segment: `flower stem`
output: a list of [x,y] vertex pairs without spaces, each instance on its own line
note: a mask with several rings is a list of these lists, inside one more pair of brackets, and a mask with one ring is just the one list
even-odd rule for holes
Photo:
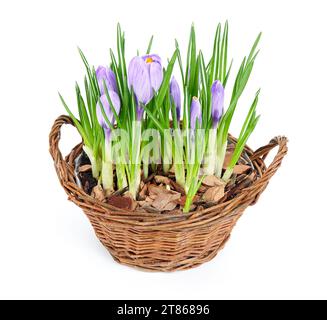
[[125,170],[125,165],[123,164],[116,164],[116,168],[117,182],[118,189],[120,190],[126,187],[127,187],[127,182]]
[[93,150],[89,147],[85,145],[84,144],[83,149],[84,151],[88,157],[91,163],[92,171],[92,173],[93,177],[97,179],[99,177],[100,171],[100,167],[98,163],[98,161],[94,156]]
[[220,178],[222,174],[222,171],[225,158],[227,145],[227,140],[222,146],[218,146],[217,158],[216,162],[215,175]]
[[222,179],[226,182],[228,182],[228,181],[232,175],[233,173],[233,167],[228,167],[225,172]]

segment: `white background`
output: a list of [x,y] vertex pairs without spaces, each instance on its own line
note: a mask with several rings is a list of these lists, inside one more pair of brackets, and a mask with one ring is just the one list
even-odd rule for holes
[[[170,1],[60,1],[13,1],[0,3],[0,131],[1,135],[0,226],[0,298],[27,298],[151,299],[306,298],[327,298],[327,283],[326,136],[326,83],[327,66],[325,1]],[[175,36],[180,40],[184,56],[191,22],[195,21],[199,45],[207,57],[210,52],[216,23],[227,19],[230,24],[230,52],[235,61],[233,74],[258,32],[263,31],[260,54],[256,63],[253,75],[239,106],[232,132],[237,134],[246,111],[256,90],[261,87],[262,91],[258,109],[262,116],[259,124],[249,143],[254,149],[265,144],[276,135],[285,134],[289,139],[289,154],[257,205],[248,209],[235,228],[231,238],[223,251],[212,261],[194,270],[167,274],[142,272],[117,264],[97,240],[88,221],[79,208],[68,201],[58,182],[48,150],[48,133],[55,118],[65,112],[56,94],[59,89],[75,111],[74,80],[82,82],[84,70],[76,49],[77,45],[81,47],[92,64],[108,64],[108,48],[115,47],[115,27],[119,20],[126,32],[128,57],[135,55],[137,47],[143,52],[151,35],[155,35],[153,51],[160,54],[165,60],[173,53]],[[74,129],[64,128],[62,148],[65,154],[80,140]]]

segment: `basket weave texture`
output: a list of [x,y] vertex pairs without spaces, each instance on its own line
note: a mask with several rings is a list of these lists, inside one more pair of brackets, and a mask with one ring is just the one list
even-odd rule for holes
[[[134,211],[123,210],[99,201],[87,194],[77,185],[74,170],[74,161],[82,151],[82,144],[77,145],[64,159],[59,149],[60,132],[62,125],[67,124],[73,125],[72,120],[67,116],[60,116],[54,123],[49,136],[50,150],[59,180],[69,199],[81,208],[87,216],[91,223],[99,240],[107,248],[114,259],[120,263],[131,266],[153,271],[172,271],[189,269],[200,265],[212,259],[223,246],[229,238],[232,230],[237,221],[248,206],[255,204],[261,194],[266,188],[271,177],[275,174],[287,152],[287,137],[277,137],[271,140],[270,143],[254,152],[247,146],[245,150],[251,160],[257,174],[257,178],[252,185],[241,190],[233,199],[200,211],[176,214],[156,214]],[[267,169],[264,161],[270,151],[278,145],[278,152]]]

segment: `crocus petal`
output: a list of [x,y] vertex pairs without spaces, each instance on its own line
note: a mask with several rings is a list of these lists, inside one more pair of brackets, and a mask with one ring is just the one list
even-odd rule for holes
[[151,54],[143,56],[142,55],[142,59],[146,62],[150,60],[150,59],[154,62],[156,62],[160,64],[161,66],[161,57],[160,59],[159,55],[155,54]]
[[161,63],[161,59],[158,55],[154,54],[150,54],[148,55],[142,56],[143,61],[145,62],[149,73],[151,86],[156,92],[160,88],[163,78],[163,72]]
[[224,90],[223,85],[219,82],[221,81],[216,80],[215,82],[214,80],[211,90],[211,105],[212,115],[213,127],[215,128],[220,120],[223,113],[224,97]]
[[111,90],[116,92],[117,94],[118,92],[116,78],[114,72],[110,69],[106,67],[102,66],[99,66],[96,71],[96,75],[100,91],[101,95],[103,95],[105,94],[105,90],[103,82],[106,84],[108,91]]
[[150,81],[152,88],[156,91],[158,91],[161,85],[163,78],[163,72],[162,68],[160,64],[156,62],[152,62],[150,65]]
[[114,92],[118,93],[118,89],[117,84],[115,73],[110,69],[108,69],[108,80],[109,84],[108,88],[109,90],[113,90]]
[[170,85],[170,94],[176,108],[177,121],[180,121],[181,111],[181,95],[180,88],[177,81],[176,80],[173,76]]
[[191,129],[195,129],[196,127],[197,119],[200,125],[202,122],[201,104],[200,103],[198,98],[193,96],[190,111],[190,125]]
[[[101,95],[100,100],[104,109],[106,115],[111,124],[115,123],[114,122],[114,113],[113,113],[106,95]],[[97,103],[96,112],[98,121],[100,125],[104,128],[105,132],[110,130],[110,128],[105,119],[103,115],[102,110],[100,103],[100,102]],[[117,93],[111,90],[109,92],[109,96],[113,105],[114,109],[118,115],[120,111],[120,101],[119,97]]]
[[146,105],[153,97],[153,90],[151,87],[150,78],[145,61],[139,57],[134,57],[131,61],[129,65],[128,72],[128,81],[129,87],[133,87],[134,94],[136,95],[138,101]]

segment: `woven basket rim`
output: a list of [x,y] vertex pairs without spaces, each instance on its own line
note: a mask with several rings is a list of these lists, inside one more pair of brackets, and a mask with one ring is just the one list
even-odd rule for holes
[[[171,213],[163,214],[143,212],[137,210],[133,211],[126,209],[121,209],[99,201],[89,195],[81,188],[76,184],[74,176],[74,159],[81,153],[83,144],[80,142],[64,159],[59,148],[60,130],[63,124],[67,124],[74,125],[70,117],[63,115],[55,120],[49,136],[50,153],[54,161],[56,171],[60,182],[67,194],[69,199],[85,211],[92,211],[92,214],[102,219],[112,220],[122,225],[130,225],[142,227],[155,227],[158,229],[167,228],[167,223],[175,227],[185,227],[187,223],[190,226],[196,226],[216,221],[218,216],[220,218],[234,211],[247,203],[247,197],[251,197],[254,199],[251,204],[255,203],[267,185],[269,181],[281,164],[283,158],[287,152],[287,138],[283,136],[278,136],[273,139],[266,145],[254,151],[246,145],[245,149],[255,167],[259,177],[248,187],[243,189],[234,198],[227,201],[202,210],[186,213]],[[267,168],[264,161],[270,151],[278,145],[278,152],[271,163]],[[230,139],[236,141],[238,140],[230,135]]]

